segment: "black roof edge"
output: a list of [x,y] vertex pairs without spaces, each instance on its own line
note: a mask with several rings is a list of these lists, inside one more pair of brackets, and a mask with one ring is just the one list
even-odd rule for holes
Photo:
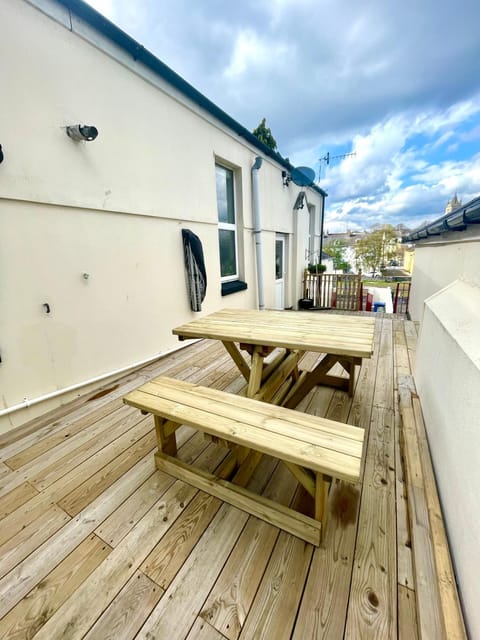
[[425,225],[416,229],[406,236],[402,238],[402,243],[409,243],[424,239],[430,236],[456,231],[464,231],[469,225],[480,224],[480,196],[479,196],[451,212]]
[[[174,87],[188,98],[212,115],[259,150],[263,154],[273,159],[290,171],[295,168],[277,152],[271,149],[263,143],[247,129],[215,104],[134,39],[82,0],[55,0],[125,51],[136,61],[140,62]],[[310,188],[327,198],[327,193],[317,185],[311,184]]]

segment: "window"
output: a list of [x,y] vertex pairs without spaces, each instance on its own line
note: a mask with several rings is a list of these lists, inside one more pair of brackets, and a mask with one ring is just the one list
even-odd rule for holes
[[235,174],[233,170],[217,163],[215,166],[219,244],[220,265],[221,271],[221,295],[223,296],[247,289],[247,284],[239,279],[242,271],[242,238],[239,232],[241,221],[241,205],[237,209],[236,205],[240,200],[235,192],[236,182],[241,176]]
[[235,205],[234,190],[234,174],[232,170],[216,164],[216,185],[219,241],[220,261],[222,282],[234,280],[238,279],[238,266],[237,233]]

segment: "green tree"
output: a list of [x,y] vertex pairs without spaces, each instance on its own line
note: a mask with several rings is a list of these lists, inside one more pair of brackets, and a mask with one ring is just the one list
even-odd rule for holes
[[345,250],[347,246],[345,242],[341,240],[334,240],[326,247],[325,247],[323,251],[332,258],[333,264],[334,269],[346,273],[351,270],[351,266],[345,259]]
[[356,258],[359,263],[363,264],[364,270],[370,272],[374,275],[383,268],[384,268],[390,259],[397,255],[398,248],[397,245],[397,233],[392,225],[386,225],[377,228],[356,243],[355,248]]
[[263,118],[259,125],[253,130],[253,134],[263,143],[271,149],[275,151],[277,150],[277,144],[272,134],[270,129],[266,125],[266,118]]

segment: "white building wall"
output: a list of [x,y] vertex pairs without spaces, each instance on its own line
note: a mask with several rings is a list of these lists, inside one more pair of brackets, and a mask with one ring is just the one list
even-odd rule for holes
[[467,626],[471,638],[480,638],[480,585],[478,575],[480,564],[480,466],[478,460],[480,442],[480,282],[475,283],[458,280],[426,300],[416,358],[415,383],[421,399],[436,478]]
[[[137,63],[51,0],[37,0],[57,21],[22,0],[5,0],[0,3],[0,23],[4,26],[0,47],[0,56],[10,62],[2,66],[2,98],[0,102],[1,140],[5,158],[0,167],[0,311],[0,411],[24,400],[73,385],[177,346],[170,329],[196,315],[190,311],[184,275],[181,228],[189,228],[203,240],[209,289],[201,311],[206,314],[222,307],[257,307],[257,290],[253,235],[251,168],[259,151]],[[301,271],[293,256],[303,255],[309,238],[298,238],[294,205],[299,187],[282,185],[281,166],[266,157],[259,174],[264,250],[265,306],[274,306],[274,262],[275,232],[287,233],[290,243],[287,302],[294,305],[301,282]],[[241,246],[241,278],[247,282],[248,290],[221,297],[214,161],[224,161],[235,170]],[[91,143],[75,143],[66,136],[65,126],[79,123],[97,126],[100,136]],[[51,407],[52,402],[0,418],[0,434]],[[309,189],[309,198],[320,212],[321,195]],[[82,37],[68,29],[71,17],[73,27]],[[50,305],[51,314],[45,313],[43,303]],[[71,394],[54,402],[70,400]]]

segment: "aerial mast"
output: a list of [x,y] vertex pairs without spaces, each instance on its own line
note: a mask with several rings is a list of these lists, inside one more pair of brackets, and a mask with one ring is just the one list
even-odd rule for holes
[[320,183],[321,178],[322,164],[325,164],[325,166],[329,166],[332,161],[349,157],[356,156],[356,152],[352,152],[344,154],[336,155],[332,156],[328,151],[326,155],[320,158],[319,161],[320,166],[319,169],[318,183]]
[[[326,155],[319,159],[318,185],[319,183],[320,185],[322,167],[322,163],[325,163],[326,166],[329,166],[331,161],[344,158],[356,156],[356,152],[352,152],[333,156],[330,155],[330,152],[327,152]],[[324,226],[324,219],[325,215],[324,206],[324,200],[323,202],[323,208],[321,221],[320,238],[320,254],[319,261],[322,265],[323,242]]]

